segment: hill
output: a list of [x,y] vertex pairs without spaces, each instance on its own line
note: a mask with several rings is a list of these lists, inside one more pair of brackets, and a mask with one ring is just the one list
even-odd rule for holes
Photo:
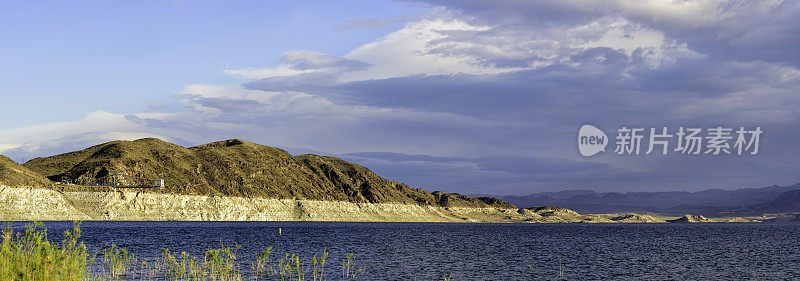
[[667,222],[674,223],[693,223],[708,222],[712,222],[712,221],[705,217],[701,215],[695,215],[687,214],[679,218],[671,220],[667,220]]
[[49,180],[38,174],[24,167],[7,157],[0,155],[0,185],[11,186],[48,186],[52,184]]
[[777,214],[800,213],[800,190],[794,190],[792,191],[788,191],[781,194],[769,201],[760,204],[741,207],[736,210],[737,212],[742,213],[758,215],[758,214],[769,213]]
[[[624,193],[612,192],[600,193],[588,190],[570,190],[558,192],[549,192],[535,193],[523,196],[499,196],[500,199],[507,201],[521,208],[525,208],[533,206],[554,205],[571,209],[581,213],[612,213],[635,212],[653,212],[678,215],[689,213],[701,213],[705,215],[718,216],[740,215],[745,213],[750,214],[754,213],[757,207],[765,209],[775,209],[769,206],[789,204],[790,198],[783,199],[787,202],[772,202],[784,193],[800,190],[800,184],[789,186],[772,186],[760,188],[751,188],[731,190],[711,189],[695,192],[680,192],[676,191],[658,192],[628,192]],[[800,210],[795,207],[794,211]]]
[[800,190],[795,190],[783,193],[774,199],[768,202],[760,205],[762,208],[766,210],[782,212],[791,211],[797,212],[800,211]]
[[452,193],[430,192],[382,178],[365,167],[333,157],[309,154],[294,156],[283,150],[235,139],[211,143],[188,148],[153,138],[147,138],[134,141],[116,141],[102,144],[78,151],[28,161],[23,166],[54,181],[69,180],[78,184],[89,184],[109,175],[123,175],[134,177],[165,180],[165,187],[156,191],[177,194],[215,195],[287,199],[292,198],[300,199],[379,203],[393,202],[450,207],[495,207],[514,208],[511,204],[498,199],[485,197],[477,198]]

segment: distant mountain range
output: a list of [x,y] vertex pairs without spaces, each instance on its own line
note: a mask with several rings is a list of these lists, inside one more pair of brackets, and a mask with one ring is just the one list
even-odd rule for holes
[[612,192],[599,193],[591,190],[568,190],[556,192],[544,192],[521,196],[497,196],[503,200],[509,202],[520,208],[548,205],[558,206],[574,210],[580,213],[604,213],[649,212],[674,215],[691,213],[709,216],[746,215],[759,215],[763,213],[777,213],[800,212],[800,183],[789,186],[772,186],[760,188],[751,188],[731,190],[711,189],[695,192],[681,192],[677,191],[659,192],[628,192],[624,193]]

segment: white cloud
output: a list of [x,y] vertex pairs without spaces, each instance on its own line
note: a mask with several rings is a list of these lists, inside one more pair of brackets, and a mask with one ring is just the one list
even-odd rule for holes
[[[627,20],[621,17],[603,17],[587,24],[569,25],[543,25],[504,27],[476,25],[438,9],[433,15],[407,24],[401,29],[351,51],[343,57],[339,57],[310,51],[287,51],[283,56],[279,65],[273,68],[225,70],[230,74],[252,80],[267,78],[298,77],[303,74],[322,73],[329,75],[338,83],[421,75],[453,75],[457,74],[490,75],[540,67],[568,62],[570,57],[590,48],[605,47],[623,52],[629,57],[633,57],[635,52],[644,59],[645,66],[653,68],[680,58],[698,58],[703,57],[689,49],[685,43],[666,38],[664,33]],[[518,62],[506,65],[501,61],[514,61]]]
[[127,127],[131,125],[124,117],[124,115],[111,113],[102,111],[96,111],[88,113],[82,120],[70,122],[59,122],[5,130],[0,136],[0,143],[24,143],[27,141],[40,141],[43,139],[54,139],[69,135],[85,133],[91,131],[111,131]]
[[273,77],[281,77],[294,76],[299,74],[308,73],[314,72],[314,70],[299,70],[293,69],[288,66],[280,66],[275,68],[257,68],[235,69],[228,69],[223,71],[227,74],[251,80]]
[[779,7],[784,1],[780,0],[750,1],[722,0],[696,0],[682,1],[660,0],[645,0],[633,1],[616,0],[612,1],[598,1],[596,5],[610,7],[614,11],[631,18],[645,19],[658,25],[693,29],[698,28],[714,27],[739,28],[744,25],[751,24],[750,19],[757,18],[763,20],[765,15]]
[[70,122],[58,122],[26,127],[10,129],[0,132],[0,147],[6,148],[1,151],[12,157],[31,158],[35,156],[46,156],[51,154],[65,152],[75,149],[83,148],[103,142],[118,140],[128,140],[146,137],[157,137],[167,140],[172,140],[168,130],[163,130],[148,128],[130,121],[126,119],[125,115],[99,111],[89,112],[82,120]]
[[9,150],[21,147],[22,146],[21,144],[11,143],[7,143],[5,144],[0,144],[0,153],[2,153]]
[[437,75],[464,74],[494,74],[515,69],[509,69],[487,67],[477,64],[478,60],[475,56],[466,55],[460,56],[450,56],[432,52],[433,49],[443,47],[434,43],[438,40],[447,38],[447,33],[455,31],[480,31],[489,29],[489,27],[472,25],[458,19],[446,17],[434,19],[425,19],[408,24],[403,28],[386,36],[375,42],[366,44],[348,53],[345,57],[355,60],[362,61],[372,64],[372,66],[363,70],[347,73],[342,77],[342,82],[407,76],[418,74]]
[[225,73],[251,80],[269,78],[289,77],[303,74],[320,73],[336,74],[342,72],[350,70],[357,70],[365,68],[370,64],[361,61],[344,58],[318,52],[301,50],[289,50],[284,53],[278,66],[273,68],[245,69],[231,69],[225,70]]

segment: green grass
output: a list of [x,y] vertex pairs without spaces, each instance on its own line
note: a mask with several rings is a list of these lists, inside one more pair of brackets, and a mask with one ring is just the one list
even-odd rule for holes
[[72,231],[66,231],[64,241],[60,244],[51,243],[48,239],[46,230],[41,227],[39,223],[28,226],[24,233],[15,233],[7,223],[2,233],[3,240],[0,246],[0,280],[85,280],[90,279],[88,266],[92,261],[87,253],[85,245],[78,241],[80,234],[79,224],[76,223]]
[[[22,281],[51,280],[178,280],[194,281],[207,280],[215,281],[278,280],[314,281],[327,280],[326,265],[330,253],[326,250],[313,255],[310,259],[305,259],[296,254],[286,253],[279,259],[272,258],[272,247],[264,248],[250,266],[250,275],[245,277],[240,270],[241,266],[237,259],[237,251],[240,247],[227,247],[221,244],[219,248],[206,250],[204,255],[200,258],[185,253],[175,254],[165,248],[157,258],[140,260],[134,254],[119,246],[112,244],[94,253],[88,253],[85,245],[80,240],[80,223],[75,223],[74,227],[64,235],[65,239],[60,243],[53,243],[48,240],[47,231],[40,222],[27,225],[23,232],[15,232],[7,223],[2,232],[2,244],[0,248],[0,280],[18,280]],[[364,267],[356,265],[354,254],[347,254],[342,261],[342,280],[356,280],[364,276]]]
[[[249,275],[243,275],[241,270],[242,266],[237,259],[237,252],[241,246],[229,247],[221,244],[219,248],[209,249],[199,258],[186,253],[175,254],[165,247],[159,256],[153,259],[140,259],[125,249],[114,244],[109,245],[93,253],[87,252],[87,248],[79,239],[81,234],[80,223],[76,222],[72,229],[64,232],[64,239],[59,243],[53,243],[49,241],[46,229],[39,223],[28,224],[23,232],[15,232],[7,222],[3,228],[0,249],[0,280],[34,281],[38,280],[103,281],[128,280],[225,281],[265,280],[298,281],[345,280],[357,280],[365,277],[366,267],[357,263],[353,253],[346,254],[341,261],[340,275],[330,274],[331,269],[326,267],[330,254],[327,250],[314,254],[309,260],[292,253],[285,253],[277,258],[273,257],[273,247],[264,248],[249,265]],[[558,279],[561,280],[565,277],[559,256]],[[528,265],[531,276],[536,277],[533,266]],[[451,280],[451,275],[441,277],[446,281]]]

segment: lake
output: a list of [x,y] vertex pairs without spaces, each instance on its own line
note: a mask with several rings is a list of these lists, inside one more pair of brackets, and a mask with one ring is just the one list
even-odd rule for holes
[[[162,248],[168,248],[174,253],[186,252],[201,257],[206,248],[240,245],[236,256],[246,276],[250,264],[262,249],[273,245],[273,257],[280,258],[285,253],[295,253],[307,258],[326,249],[331,253],[326,272],[332,280],[341,275],[341,260],[349,253],[353,253],[355,266],[365,270],[360,280],[438,280],[451,275],[453,280],[640,280],[692,280],[703,279],[726,280],[800,280],[800,224],[784,223],[646,224],[467,224],[445,223],[354,223],[332,222],[82,222],[82,241],[93,251],[115,242],[141,258],[158,256]],[[51,241],[61,241],[63,231],[72,226],[72,222],[45,222]],[[21,227],[23,222],[16,222],[14,228]]]

